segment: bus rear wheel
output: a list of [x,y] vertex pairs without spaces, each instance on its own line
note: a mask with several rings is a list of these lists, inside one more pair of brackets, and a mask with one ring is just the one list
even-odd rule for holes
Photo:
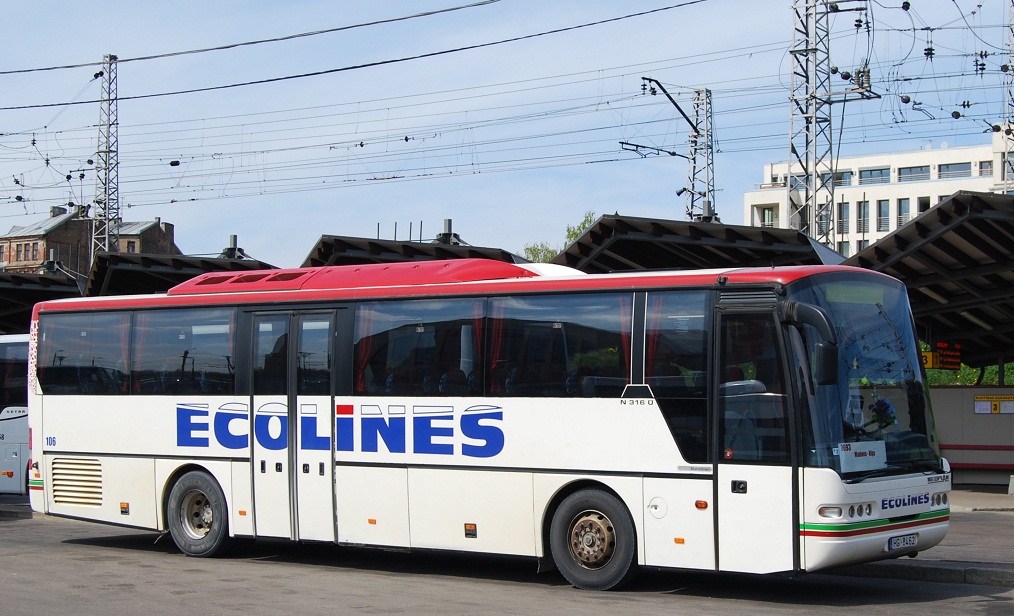
[[636,559],[636,537],[632,518],[623,503],[609,492],[593,489],[586,489],[574,493],[564,499],[554,514],[550,529],[550,546],[555,564],[564,577],[575,587],[590,590],[607,590],[617,588],[630,581],[637,572]]
[[224,495],[217,482],[206,473],[199,471],[192,471],[181,476],[170,491],[167,509],[167,521],[170,533],[175,543],[184,554],[195,557],[211,557],[222,548],[228,539],[228,519]]

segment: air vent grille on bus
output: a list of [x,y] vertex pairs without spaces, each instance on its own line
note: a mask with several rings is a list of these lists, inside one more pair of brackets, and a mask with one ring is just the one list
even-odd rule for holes
[[100,461],[96,459],[86,459],[54,458],[51,465],[53,498],[56,504],[66,504],[88,506],[102,506],[102,474]]
[[762,304],[769,304],[777,301],[777,295],[773,290],[749,291],[721,290],[719,297],[719,303],[739,303]]

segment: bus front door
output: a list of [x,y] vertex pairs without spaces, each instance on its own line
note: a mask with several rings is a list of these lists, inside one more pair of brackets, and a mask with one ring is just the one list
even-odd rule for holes
[[336,311],[326,311],[255,314],[253,324],[253,473],[255,531],[257,536],[326,541],[334,541],[335,532],[333,428],[333,388]]
[[793,516],[797,494],[790,454],[791,443],[785,380],[776,321],[772,312],[721,311],[720,316],[717,372],[719,376],[717,404],[719,445],[716,455],[716,527],[718,531],[718,567],[720,571],[754,573],[793,571],[798,561],[798,536]]

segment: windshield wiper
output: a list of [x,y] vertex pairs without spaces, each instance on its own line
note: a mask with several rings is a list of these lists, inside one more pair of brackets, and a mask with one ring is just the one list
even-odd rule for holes
[[926,460],[917,460],[911,462],[904,466],[893,465],[878,469],[871,470],[843,480],[844,483],[849,484],[859,483],[867,479],[886,476],[908,471],[932,472],[941,474],[945,472],[943,468],[934,462]]
[[942,474],[946,472],[944,470],[940,465],[933,461],[927,460],[916,460],[908,464],[907,469]]
[[867,479],[895,474],[898,470],[902,470],[897,466],[889,466],[883,468],[867,471],[849,479],[844,479],[844,483],[849,484],[859,483]]

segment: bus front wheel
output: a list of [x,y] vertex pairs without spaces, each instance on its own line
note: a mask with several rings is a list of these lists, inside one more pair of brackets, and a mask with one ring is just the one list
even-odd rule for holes
[[625,505],[614,495],[598,489],[586,489],[571,494],[563,500],[553,516],[550,529],[550,545],[554,561],[559,571],[575,587],[592,590],[606,590],[617,588],[630,581],[636,573],[636,537],[632,519]]
[[185,555],[197,557],[210,557],[222,548],[228,537],[228,520],[224,494],[215,480],[202,471],[192,471],[183,475],[173,486],[168,499],[167,518],[169,530],[175,543]]

